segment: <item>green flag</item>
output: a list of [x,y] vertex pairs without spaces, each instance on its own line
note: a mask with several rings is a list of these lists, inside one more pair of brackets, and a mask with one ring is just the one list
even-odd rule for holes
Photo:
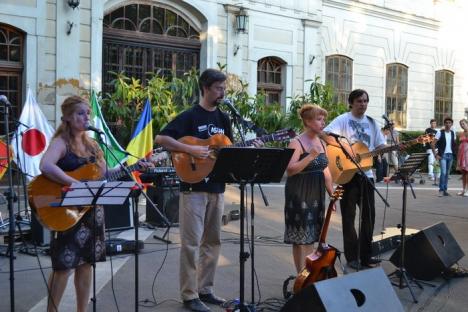
[[[97,97],[96,93],[92,89],[91,96],[91,102],[92,118],[91,122],[94,127],[102,131],[105,135],[102,135],[103,141],[107,146],[107,147],[100,144],[102,150],[108,167],[111,168],[118,166],[118,161],[122,162],[127,159],[127,153],[119,144],[112,134],[105,121],[103,117]],[[92,132],[91,137],[97,140],[98,133]]]

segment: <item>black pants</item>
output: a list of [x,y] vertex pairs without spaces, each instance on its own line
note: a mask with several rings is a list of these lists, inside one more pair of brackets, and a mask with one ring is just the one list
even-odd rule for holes
[[387,174],[388,164],[386,159],[382,157],[380,160],[378,157],[376,157],[374,158],[374,162],[376,169],[376,182],[384,181],[383,180],[385,176],[386,178]]
[[[345,257],[347,262],[356,261],[358,258],[358,239],[357,232],[355,228],[356,211],[359,218],[359,210],[355,209],[360,205],[361,193],[362,191],[362,213],[360,239],[360,258],[362,263],[367,263],[371,256],[372,250],[372,239],[375,220],[375,204],[374,191],[365,178],[357,173],[350,182],[344,185],[344,193],[340,203],[342,218],[344,249]],[[372,184],[374,179],[370,179]]]

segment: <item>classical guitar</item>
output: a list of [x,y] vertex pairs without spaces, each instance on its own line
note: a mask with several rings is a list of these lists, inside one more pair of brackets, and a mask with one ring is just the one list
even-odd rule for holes
[[[76,225],[86,212],[92,208],[92,206],[69,207],[61,207],[56,205],[62,201],[62,191],[63,185],[51,180],[42,174],[32,180],[28,187],[28,198],[29,204],[40,223],[46,228],[53,231],[65,231]],[[102,175],[99,168],[96,164],[86,164],[73,171],[65,172],[70,176],[78,180],[102,180]],[[120,170],[109,174],[107,181],[114,181],[126,175],[125,170]],[[130,172],[141,169],[139,164],[137,163],[127,167]],[[156,162],[161,161],[163,156],[159,155],[152,156],[152,161]]]
[[334,266],[337,256],[337,249],[325,243],[325,241],[334,205],[336,201],[340,199],[343,193],[342,187],[338,186],[332,195],[326,214],[319,238],[317,249],[312,253],[306,257],[306,261],[305,266],[297,276],[295,280],[293,290],[295,294],[312,283],[330,278],[336,277],[337,273]]
[[232,143],[228,137],[222,134],[216,134],[207,139],[201,139],[190,136],[185,136],[177,140],[182,143],[192,145],[209,146],[210,153],[209,157],[203,159],[194,157],[186,153],[180,152],[172,152],[172,161],[177,174],[181,180],[187,183],[197,183],[201,181],[209,175],[213,169],[216,160],[217,152],[221,148],[225,146],[236,146],[240,147],[245,146],[250,146],[254,140],[260,140],[264,142],[281,141],[293,138],[297,134],[291,129],[283,129],[270,134],[246,141],[245,144],[241,143],[232,144]]
[[[411,145],[429,143],[434,140],[434,134],[425,134],[427,135],[422,135],[415,139],[403,142],[397,145],[390,146],[370,152],[367,146],[360,142],[350,145],[343,141],[341,141],[345,148],[351,151],[351,155],[355,155],[356,161],[364,171],[371,169],[373,165],[373,157],[379,155],[396,150],[403,150]],[[344,184],[350,181],[358,170],[356,166],[345,154],[339,146],[333,145],[327,145],[327,154],[329,162],[328,166],[334,183],[339,184]]]

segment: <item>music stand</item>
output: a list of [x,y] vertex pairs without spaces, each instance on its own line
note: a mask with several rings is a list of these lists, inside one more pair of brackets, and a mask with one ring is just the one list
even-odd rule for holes
[[416,198],[415,194],[410,181],[410,176],[420,167],[427,156],[427,153],[414,153],[401,165],[399,169],[391,178],[391,180],[401,180],[403,185],[402,206],[401,239],[400,237],[401,250],[399,267],[393,272],[388,277],[395,276],[400,279],[398,283],[391,282],[394,286],[398,286],[400,289],[408,287],[414,302],[414,303],[418,303],[411,287],[410,280],[416,284],[421,289],[423,288],[421,284],[407,273],[404,262],[405,256],[406,215],[407,199],[407,187],[410,186],[414,198]]
[[248,183],[252,185],[252,198],[253,196],[253,184],[258,183],[263,183],[280,182],[282,178],[294,150],[286,148],[257,148],[235,147],[228,147],[220,149],[214,167],[209,177],[210,181],[226,183],[238,183],[240,191],[240,286],[240,294],[238,307],[241,312],[246,311],[251,311],[244,303],[245,262],[250,255],[252,272],[251,281],[252,299],[251,303],[254,304],[254,224],[254,210],[253,199],[251,206],[251,256],[244,248],[244,231],[245,205],[244,201],[245,187]]
[[[95,239],[97,231],[95,221],[95,215],[94,215],[97,205],[105,206],[106,205],[123,205],[126,200],[131,196],[137,185],[134,181],[116,181],[112,182],[98,181],[89,181],[85,182],[78,182],[74,183],[69,187],[64,189],[64,193],[60,205],[64,207],[69,206],[92,206],[93,212],[94,227],[93,244],[93,261],[92,265],[93,269],[93,296],[91,300],[93,304],[93,311],[96,311],[96,272],[95,249],[96,244]],[[138,301],[138,250],[137,246],[138,238],[138,222],[134,220],[135,228],[135,299],[136,305]]]

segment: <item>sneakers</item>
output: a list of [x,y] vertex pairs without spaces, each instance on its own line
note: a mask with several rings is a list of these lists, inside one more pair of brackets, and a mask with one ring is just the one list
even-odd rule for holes
[[444,191],[443,194],[443,196],[452,196],[446,191]]
[[464,197],[468,197],[468,191],[465,191],[462,196]]
[[199,298],[194,298],[196,299],[188,300],[184,301],[183,303],[186,309],[196,312],[208,312],[210,311],[209,307],[204,304]]
[[444,195],[444,191],[439,191],[438,196],[439,197],[443,197]]
[[223,304],[226,300],[217,296],[212,293],[208,293],[210,294],[199,294],[199,296],[200,300],[206,303],[212,304],[219,305]]
[[379,259],[374,258],[370,258],[366,261],[363,261],[362,264],[363,266],[371,268],[377,267],[380,264],[381,260]]

